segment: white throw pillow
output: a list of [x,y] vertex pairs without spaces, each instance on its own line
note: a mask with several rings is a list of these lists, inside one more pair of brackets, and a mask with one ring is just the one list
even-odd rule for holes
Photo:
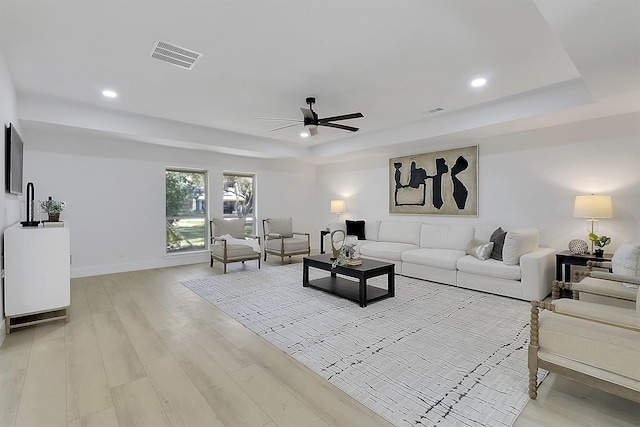
[[518,265],[521,256],[537,249],[539,242],[539,231],[535,228],[525,228],[523,229],[517,229],[508,231],[506,235],[503,250],[503,262],[507,265]]
[[[616,250],[612,258],[612,270],[614,274],[630,276],[640,277],[640,243],[625,243]],[[624,283],[625,286],[632,287],[636,287],[637,285]]]
[[483,243],[479,240],[474,238],[468,244],[465,251],[467,255],[471,255],[480,260],[484,261],[490,258],[494,246],[494,242]]

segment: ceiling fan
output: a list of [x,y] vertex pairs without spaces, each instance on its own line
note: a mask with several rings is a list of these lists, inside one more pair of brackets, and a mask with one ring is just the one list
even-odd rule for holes
[[317,100],[313,97],[306,98],[306,102],[310,108],[300,107],[303,114],[303,120],[295,119],[263,118],[259,117],[256,119],[267,120],[288,121],[297,122],[269,130],[268,132],[271,132],[295,126],[302,123],[309,133],[309,135],[314,136],[318,134],[317,126],[321,126],[330,127],[355,132],[360,128],[334,123],[331,122],[365,117],[361,112],[337,116],[322,118],[318,118],[317,113],[313,109],[313,105]]

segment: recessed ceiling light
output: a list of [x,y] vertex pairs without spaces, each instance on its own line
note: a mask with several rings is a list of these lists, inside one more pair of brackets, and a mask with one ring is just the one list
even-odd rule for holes
[[117,93],[115,91],[109,90],[105,90],[101,93],[106,97],[113,98],[117,97]]
[[306,132],[301,132],[300,135],[301,137],[306,138],[310,135]]
[[477,78],[472,81],[471,84],[474,87],[479,87],[484,86],[487,82],[488,81],[484,78]]

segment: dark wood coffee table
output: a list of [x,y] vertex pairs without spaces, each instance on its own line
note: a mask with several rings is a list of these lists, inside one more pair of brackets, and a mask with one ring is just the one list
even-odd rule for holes
[[[386,298],[393,297],[395,293],[395,265],[391,263],[362,259],[362,264],[358,266],[338,266],[332,270],[332,261],[329,254],[303,257],[303,286],[315,288],[359,303],[360,307],[366,307],[368,303]],[[367,279],[385,274],[389,277],[387,289],[367,285]],[[331,272],[330,276],[309,281],[309,267]],[[350,280],[337,275],[355,278],[359,281]]]

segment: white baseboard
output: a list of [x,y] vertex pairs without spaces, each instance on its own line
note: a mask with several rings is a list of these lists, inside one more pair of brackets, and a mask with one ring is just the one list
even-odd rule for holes
[[192,253],[166,255],[163,259],[143,260],[126,263],[92,266],[71,268],[71,278],[75,278],[100,275],[133,271],[184,265],[209,262],[210,258],[210,251],[200,251]]

